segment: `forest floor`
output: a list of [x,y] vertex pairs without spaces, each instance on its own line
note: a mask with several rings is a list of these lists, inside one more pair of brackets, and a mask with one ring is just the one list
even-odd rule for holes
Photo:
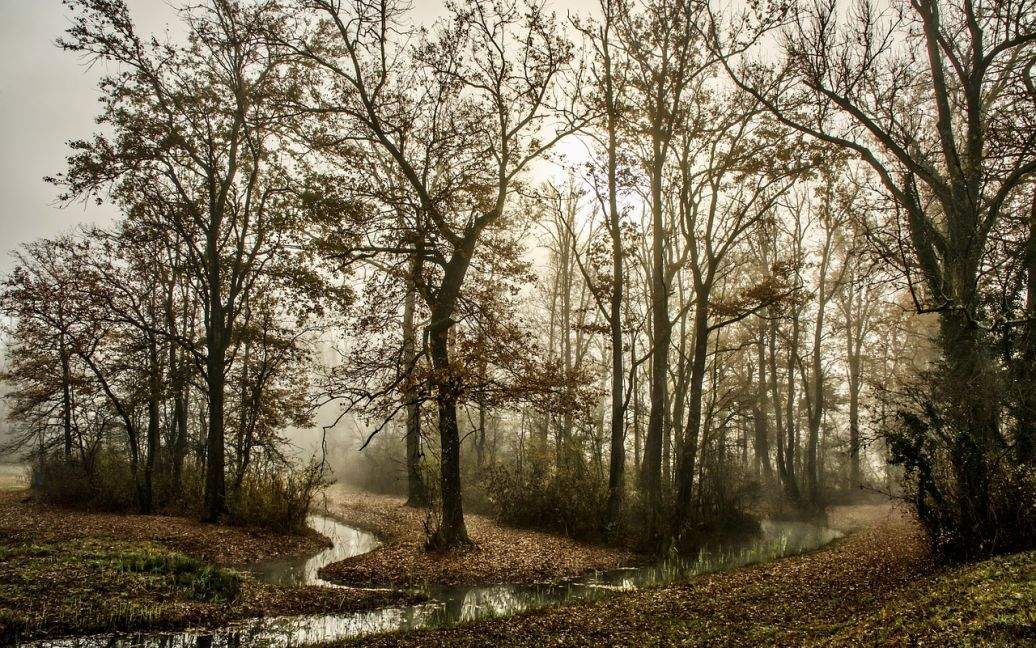
[[1036,640],[1036,552],[1019,553],[965,566],[938,567],[930,558],[922,532],[903,514],[888,514],[888,507],[854,507],[834,511],[831,524],[858,529],[844,538],[814,552],[754,566],[699,577],[689,583],[639,591],[591,603],[580,603],[443,629],[421,631],[359,640],[364,646],[439,646],[732,645],[932,645],[1033,645]]
[[346,486],[336,485],[327,490],[324,506],[330,514],[346,524],[371,532],[384,544],[374,551],[330,565],[321,571],[322,578],[343,584],[408,586],[424,584],[447,585],[466,585],[532,582],[561,579],[599,570],[631,565],[642,561],[643,557],[621,549],[588,544],[552,534],[504,526],[483,515],[466,513],[465,520],[469,536],[474,543],[474,548],[445,554],[429,553],[424,548],[427,510],[406,507],[403,498],[359,492]]
[[288,537],[255,529],[206,525],[184,517],[87,513],[43,506],[30,500],[26,490],[9,490],[22,484],[12,477],[0,486],[0,524],[0,644],[41,637],[136,629],[158,630],[200,625],[221,625],[232,620],[267,615],[362,611],[415,600],[410,594],[313,587],[293,587],[262,584],[233,568],[268,557],[314,554],[329,542],[315,533]]
[[[882,505],[835,508],[828,523],[851,533],[820,550],[763,564],[699,577],[687,583],[627,593],[595,602],[584,602],[448,628],[361,639],[361,645],[539,646],[549,645],[1032,645],[1036,640],[1036,552],[1003,556],[972,565],[941,567],[931,561],[922,533],[907,516]],[[399,593],[265,585],[233,569],[262,557],[313,553],[327,542],[318,535],[284,536],[251,529],[205,525],[180,517],[82,513],[32,503],[18,474],[0,471],[0,644],[21,639],[121,630],[214,626],[249,616],[360,611],[403,603],[413,598]],[[357,493],[340,486],[331,488],[322,505],[341,521],[376,533],[385,544],[373,552],[331,566],[323,576],[352,583],[441,584],[520,582],[557,578],[637,562],[640,557],[616,549],[597,547],[542,533],[504,527],[481,515],[467,515],[469,533],[477,544],[472,550],[447,555],[427,554],[423,549],[424,511],[405,507],[401,498]]]

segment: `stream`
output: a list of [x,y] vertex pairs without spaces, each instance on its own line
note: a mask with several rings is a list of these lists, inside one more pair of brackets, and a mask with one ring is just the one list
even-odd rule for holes
[[[672,557],[656,564],[594,572],[582,577],[554,582],[467,587],[424,587],[417,590],[429,598],[428,602],[356,613],[260,617],[217,628],[171,632],[112,634],[39,641],[30,646],[61,648],[206,648],[251,646],[294,647],[403,630],[445,626],[483,618],[509,616],[532,609],[574,601],[592,601],[621,592],[682,581],[695,576],[813,550],[842,535],[838,531],[811,523],[787,521],[762,521],[762,533],[746,541],[703,548],[696,556]],[[381,544],[375,536],[324,516],[310,516],[309,525],[332,540],[333,546],[309,558],[276,559],[259,562],[248,569],[255,577],[268,582],[287,585],[338,586],[319,578],[318,571],[329,564],[374,550]]]

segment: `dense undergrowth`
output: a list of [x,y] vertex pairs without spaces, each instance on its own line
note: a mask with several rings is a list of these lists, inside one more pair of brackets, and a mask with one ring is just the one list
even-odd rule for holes
[[657,505],[644,501],[630,484],[620,517],[607,524],[608,483],[607,477],[576,461],[556,467],[545,461],[528,461],[519,466],[498,464],[487,467],[479,485],[490,505],[490,511],[507,525],[550,531],[580,540],[623,546],[649,553],[670,551],[695,552],[706,542],[734,536],[749,535],[759,531],[759,523],[753,511],[759,500],[759,485],[745,475],[731,474],[703,480],[695,499],[693,521],[675,529],[671,527],[674,505],[667,497]]
[[[139,510],[140,480],[129,461],[120,454],[102,451],[95,454],[88,463],[69,460],[59,454],[50,454],[36,460],[32,466],[31,486],[35,495],[45,503],[74,509],[113,512],[134,512]],[[298,533],[305,530],[307,516],[317,494],[328,483],[321,465],[306,466],[276,465],[257,465],[244,473],[241,480],[230,489],[225,520],[232,524],[255,526],[285,533]],[[167,472],[159,472],[152,486],[153,512],[195,516],[201,513],[203,478],[201,468],[189,462],[174,480]]]
[[[608,522],[608,476],[603,466],[575,453],[559,456],[547,448],[527,447],[521,461],[491,459],[480,465],[470,455],[462,464],[465,511],[490,515],[507,526],[555,533],[572,539],[650,553],[662,553],[672,549],[694,552],[705,542],[758,532],[758,511],[771,508],[771,502],[764,502],[759,478],[730,466],[724,471],[704,471],[693,504],[693,521],[676,530],[670,526],[674,508],[670,495],[654,505],[640,499],[635,474],[626,474],[622,511],[618,519]],[[352,463],[342,477],[363,490],[405,497],[406,474],[395,458],[402,452],[396,439],[378,439],[366,460]],[[427,500],[432,502],[432,517],[438,501],[437,464],[427,456],[421,464]],[[818,517],[817,509],[804,510],[777,498],[805,517]],[[651,533],[651,512],[660,526]],[[845,499],[860,498],[859,490]]]
[[[495,514],[505,523],[514,526],[553,531],[571,537],[584,540],[601,540],[603,536],[602,520],[606,519],[608,493],[607,482],[579,469],[546,470],[540,462],[528,462],[525,470],[498,465],[488,468],[482,486]],[[618,535],[629,534],[629,525],[625,520]]]

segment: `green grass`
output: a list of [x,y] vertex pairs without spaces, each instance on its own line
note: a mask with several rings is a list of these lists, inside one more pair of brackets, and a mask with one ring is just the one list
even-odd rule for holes
[[920,583],[902,593],[877,613],[837,635],[837,639],[845,643],[949,645],[974,646],[1011,646],[1036,644],[1036,550],[992,558],[978,563],[950,568],[929,582]]
[[242,578],[235,573],[150,543],[132,542],[76,540],[58,544],[41,544],[9,538],[0,538],[0,643],[13,642],[19,638],[42,634],[92,632],[117,627],[123,629],[159,626],[183,622],[237,598]]
[[187,594],[193,600],[211,602],[230,601],[236,597],[240,586],[240,578],[232,572],[205,563],[185,555],[147,547],[139,547],[126,550],[114,556],[108,557],[100,557],[100,561],[109,560],[120,573],[158,576],[169,581],[168,585]]

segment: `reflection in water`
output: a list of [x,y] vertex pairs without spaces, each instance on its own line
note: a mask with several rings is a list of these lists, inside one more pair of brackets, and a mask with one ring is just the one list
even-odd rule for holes
[[[808,523],[763,521],[761,534],[745,542],[703,548],[695,557],[674,557],[654,565],[596,572],[581,578],[551,583],[460,588],[427,588],[422,591],[431,599],[428,603],[383,609],[362,613],[259,618],[213,630],[74,638],[37,644],[64,648],[120,648],[132,646],[163,648],[263,646],[293,647],[393,631],[449,625],[482,618],[514,615],[523,611],[569,601],[599,599],[623,591],[681,581],[697,575],[796,554],[822,546],[840,535],[837,531]],[[332,562],[369,551],[379,545],[375,537],[319,515],[310,520],[316,529],[334,540],[336,546],[306,561],[269,561],[251,569],[259,577],[272,582],[290,584],[328,584],[317,576],[318,569]]]
[[380,543],[374,535],[342,524],[329,517],[318,515],[311,515],[307,521],[311,527],[332,541],[333,546],[307,559],[303,557],[272,559],[255,564],[248,569],[256,578],[262,581],[282,585],[315,585],[329,587],[338,587],[333,583],[321,579],[318,575],[319,570],[332,563],[369,552],[378,547]]

